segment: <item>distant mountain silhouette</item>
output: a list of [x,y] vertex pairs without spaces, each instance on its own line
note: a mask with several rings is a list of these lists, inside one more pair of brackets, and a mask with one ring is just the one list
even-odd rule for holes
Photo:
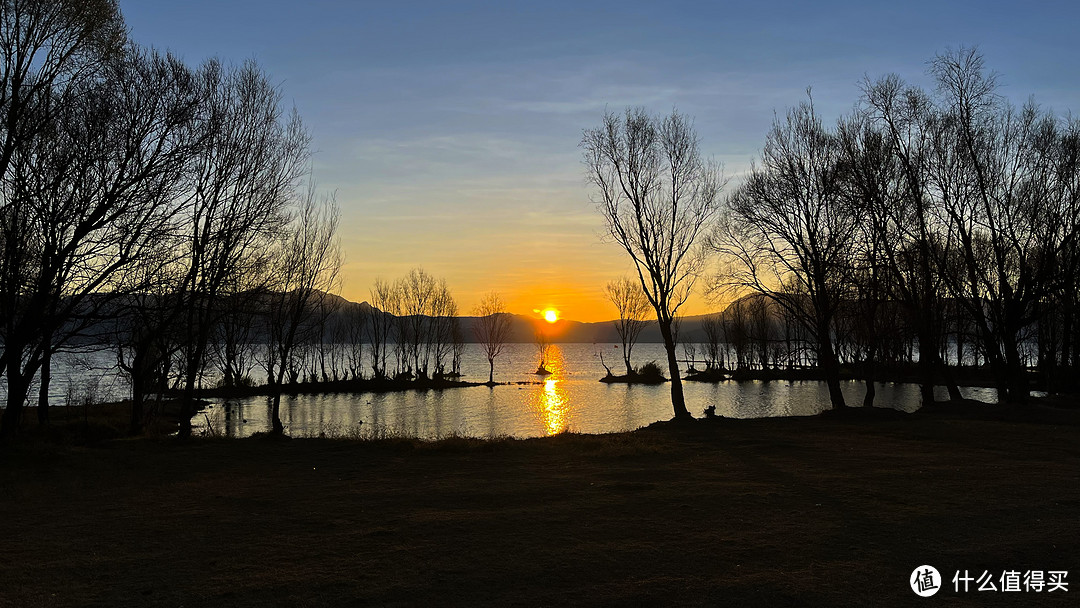
[[[533,343],[536,329],[542,329],[547,334],[549,341],[557,343],[618,343],[619,339],[613,320],[600,322],[582,322],[564,319],[551,323],[525,315],[513,314],[509,343]],[[327,319],[327,328],[354,318],[358,308],[370,314],[384,314],[366,301],[354,302],[338,295],[327,293],[322,304],[330,309]],[[683,338],[698,341],[704,338],[700,323],[707,315],[683,317],[680,334]],[[90,323],[85,333],[110,338],[114,335],[117,322],[109,319],[107,313],[102,321]],[[479,318],[474,316],[460,316],[462,335],[465,341],[471,343],[476,342],[473,327]],[[655,322],[651,322],[641,333],[639,343],[662,343],[663,339]],[[127,295],[112,299],[105,309],[118,310],[134,304],[147,296]],[[257,328],[252,338],[257,340],[264,339]],[[169,296],[159,296],[150,300],[168,299]],[[264,294],[258,299],[266,298],[269,294]],[[263,303],[256,303],[255,307],[261,307]]]
[[[536,329],[542,329],[551,341],[557,343],[618,343],[619,339],[613,321],[593,322],[584,322],[562,319],[553,323],[523,315],[510,313],[512,317],[510,343],[533,343]],[[696,339],[702,337],[701,320],[708,315],[689,316],[683,319],[681,332]],[[662,343],[663,339],[655,322],[651,322],[642,332],[638,341],[644,343]],[[466,342],[472,343],[476,342],[473,327],[479,318],[474,316],[460,316],[462,332]],[[359,306],[372,311],[378,311],[365,301],[358,304],[345,300],[347,306]]]

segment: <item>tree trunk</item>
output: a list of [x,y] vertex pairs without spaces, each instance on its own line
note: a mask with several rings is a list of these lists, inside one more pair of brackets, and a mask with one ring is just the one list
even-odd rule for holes
[[671,389],[671,398],[675,419],[693,419],[685,405],[682,383],[676,355],[676,348],[671,329],[671,321],[664,322],[660,322],[660,329],[664,342],[668,360]]
[[277,361],[278,365],[277,376],[270,379],[273,387],[273,396],[271,406],[271,421],[272,427],[271,431],[273,435],[280,436],[284,435],[284,427],[280,418],[280,399],[282,383],[284,379],[286,368],[284,356]]
[[946,362],[942,360],[938,361],[940,374],[949,394],[950,401],[959,401],[963,399],[963,397],[953,374]]
[[934,346],[934,335],[930,320],[924,317],[919,320],[916,333],[919,345],[918,351],[919,355],[918,369],[921,382],[920,387],[922,406],[926,407],[930,406],[935,402],[934,391],[936,384],[937,361],[939,360],[939,354]]
[[284,435],[284,428],[280,418],[280,392],[276,392],[272,399],[271,415],[272,425],[272,434],[278,436]]
[[1073,349],[1072,337],[1073,335],[1072,322],[1073,324],[1072,301],[1070,297],[1064,298],[1062,317],[1062,336],[1061,355],[1059,361],[1059,365],[1064,373],[1060,374],[1058,381],[1059,386],[1048,387],[1051,390],[1059,390],[1063,389],[1070,392],[1075,385],[1072,378],[1075,374],[1069,373],[1073,364],[1070,354]]
[[1006,377],[1007,386],[1006,401],[1010,403],[1022,404],[1027,402],[1029,393],[1026,376],[1026,370],[1021,360],[1018,345],[1011,335],[1005,337],[1005,351],[1007,372]]
[[194,405],[193,384],[186,383],[181,396],[178,437],[182,439],[186,439],[190,437],[192,432],[191,419],[194,415]]
[[922,407],[930,407],[935,403],[934,390],[934,385],[932,381],[928,382],[925,379],[920,385],[920,389],[921,403]]
[[489,358],[489,384],[493,384],[493,358]]
[[51,341],[51,335],[46,337],[46,343],[42,353],[42,363],[40,371],[40,381],[37,414],[39,424],[43,425],[48,424],[50,419],[49,404],[49,392],[51,380],[51,361],[52,351],[50,347]]
[[957,367],[962,367],[964,358],[964,343],[963,334],[958,325],[955,335],[956,347],[956,363]]
[[834,409],[844,409],[846,405],[839,383],[839,365],[829,334],[827,322],[823,327],[819,327],[818,346],[818,358],[829,389],[831,403]]
[[194,393],[204,358],[206,341],[205,336],[200,336],[193,351],[187,356],[187,368],[185,374],[185,380],[181,400],[180,427],[179,438],[188,438],[191,434],[191,419],[196,413],[194,405]]
[[132,378],[132,403],[129,430],[130,435],[138,435],[142,430],[145,395],[142,385],[145,381],[139,378]]
[[870,354],[865,361],[865,371],[864,375],[865,391],[863,402],[863,407],[872,407],[876,396],[876,387],[874,382],[875,358]]
[[1008,366],[1002,355],[999,345],[991,337],[985,336],[981,336],[981,340],[985,351],[985,363],[989,368],[994,378],[998,393],[998,403],[1010,401],[1010,392],[1012,384],[1010,380],[1010,371]]
[[8,362],[7,379],[7,390],[8,390],[6,407],[0,420],[0,439],[7,439],[12,437],[17,433],[21,420],[21,415],[30,383],[28,378],[25,378],[15,356]]

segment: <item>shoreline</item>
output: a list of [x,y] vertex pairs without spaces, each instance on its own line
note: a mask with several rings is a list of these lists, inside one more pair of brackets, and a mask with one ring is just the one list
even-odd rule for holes
[[[423,380],[359,379],[292,383],[283,385],[273,386],[267,384],[249,387],[224,387],[196,389],[195,396],[202,398],[236,398],[260,396],[314,394],[357,393],[376,393],[438,390],[483,386],[513,386],[538,384],[538,381],[492,382],[480,382],[440,379]],[[173,397],[179,392],[169,392]]]
[[[482,382],[444,379],[404,380],[363,378],[359,379],[291,383],[275,386],[266,384],[246,387],[221,387],[196,389],[195,396],[202,398],[229,398],[282,395],[351,393],[374,393],[440,390],[481,386],[517,386],[539,384],[539,381]],[[683,369],[682,381],[709,383],[755,381],[794,381],[825,382],[825,377],[818,368],[785,369],[691,369]],[[982,368],[950,368],[959,387],[998,388],[989,369]],[[875,371],[874,383],[921,384],[918,368],[885,369]],[[599,377],[598,381],[609,384],[661,384],[671,381],[667,378],[613,374]],[[841,369],[840,381],[865,383],[865,378],[848,366]],[[1031,390],[1046,391],[1035,372],[1029,372],[1029,383]],[[934,386],[946,386],[942,381]],[[173,396],[179,393],[169,392]]]

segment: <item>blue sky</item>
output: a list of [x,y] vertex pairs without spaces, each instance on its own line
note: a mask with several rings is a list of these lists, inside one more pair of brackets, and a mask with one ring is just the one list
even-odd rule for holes
[[[758,152],[774,115],[799,102],[810,85],[820,113],[834,119],[857,102],[861,78],[895,72],[922,84],[927,60],[948,47],[979,45],[989,67],[1001,74],[1002,92],[1021,103],[1030,96],[1060,112],[1080,108],[1080,45],[1076,41],[1080,10],[1071,3],[899,2],[730,3],[726,2],[375,2],[196,0],[179,3],[119,0],[132,35],[139,43],[170,49],[193,64],[213,56],[236,62],[255,57],[300,112],[313,137],[315,176],[323,189],[336,191],[343,215],[342,238],[347,257],[342,295],[361,301],[376,276],[393,278],[418,265],[448,280],[465,312],[489,289],[499,290],[517,313],[553,306],[583,321],[609,318],[600,293],[604,283],[630,270],[618,247],[600,242],[602,222],[590,204],[577,146],[583,129],[597,125],[604,109],[643,104],[657,113],[676,108],[695,117],[704,152],[724,162],[728,174],[737,178]],[[689,312],[703,312],[712,305],[697,298]]]

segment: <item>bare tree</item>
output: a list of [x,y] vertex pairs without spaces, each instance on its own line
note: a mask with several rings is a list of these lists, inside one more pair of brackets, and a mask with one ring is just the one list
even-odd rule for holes
[[754,353],[758,364],[763,371],[769,369],[770,349],[773,339],[773,321],[772,306],[767,298],[760,296],[748,298],[750,330],[750,336],[752,340]]
[[461,366],[463,357],[466,347],[466,343],[461,321],[457,316],[452,319],[451,336],[452,345],[451,352],[452,356],[451,371],[450,377],[457,378],[461,378]]
[[[266,369],[272,386],[281,387],[288,369],[296,366],[297,346],[310,339],[318,324],[311,322],[314,315],[318,314],[328,293],[337,288],[342,258],[337,233],[339,214],[336,202],[331,195],[320,200],[316,195],[313,183],[301,199],[289,225],[278,244],[277,268],[274,273],[275,281],[270,294]],[[280,418],[280,394],[276,392],[272,405],[272,429],[275,434],[281,434],[285,431]]]
[[1077,218],[1062,214],[1069,191],[1056,167],[1061,141],[1057,119],[1030,102],[1018,110],[996,94],[996,76],[985,69],[982,56],[973,48],[964,48],[935,57],[931,70],[938,83],[939,142],[932,178],[943,193],[960,195],[942,198],[942,209],[948,220],[947,236],[957,244],[962,271],[942,273],[952,294],[976,323],[989,362],[999,381],[999,392],[1006,401],[1025,402],[1028,396],[1024,343],[1024,330],[1039,319],[1039,303],[1049,295],[1062,248],[1076,239]]
[[744,184],[730,197],[726,217],[712,241],[713,247],[727,258],[728,263],[719,281],[732,290],[748,289],[766,296],[790,312],[813,336],[817,346],[817,357],[827,382],[833,407],[845,407],[839,381],[839,367],[832,334],[834,318],[844,292],[844,280],[860,218],[843,193],[842,184],[843,168],[836,138],[823,127],[811,103],[805,102],[787,113],[786,121],[776,120],[766,140],[760,167],[755,167]]
[[364,343],[370,316],[373,312],[369,307],[358,304],[347,303],[344,312],[345,317],[340,324],[340,339],[344,344],[344,365],[347,375],[342,375],[356,381],[362,377],[363,367]]
[[[160,249],[160,242],[170,236],[179,207],[176,203],[185,169],[196,151],[197,138],[192,133],[199,98],[190,72],[174,58],[132,49],[92,69],[72,75],[61,87],[39,89],[40,103],[55,108],[41,115],[31,137],[22,139],[7,158],[3,179],[2,238],[5,254],[0,269],[0,312],[4,349],[2,358],[8,382],[8,402],[2,434],[14,433],[31,379],[41,368],[45,385],[49,382],[50,355],[90,331],[126,289],[136,288],[127,273],[146,253]],[[39,415],[47,421],[47,391],[42,391]]]
[[[32,0],[0,3],[0,180],[4,181],[0,205],[0,241],[3,253],[0,271],[0,330],[5,334],[0,352],[0,374],[15,371],[9,379],[8,401],[18,400],[16,407],[7,406],[0,435],[9,435],[18,421],[31,377],[39,365],[43,371],[40,416],[46,422],[50,358],[55,346],[47,328],[43,332],[20,330],[28,293],[50,281],[43,257],[51,256],[35,233],[44,229],[33,208],[38,205],[36,188],[43,187],[54,194],[60,190],[55,170],[64,164],[60,157],[77,151],[61,148],[71,110],[87,109],[75,93],[98,81],[107,61],[116,59],[126,41],[122,19],[114,1],[86,2]],[[27,178],[36,181],[36,185],[20,183]],[[56,292],[55,285],[48,284],[45,290]],[[40,345],[40,356],[33,353]]]
[[176,323],[180,311],[176,301],[183,278],[176,263],[171,241],[163,240],[158,248],[141,257],[125,274],[129,285],[120,289],[124,296],[118,300],[112,319],[117,328],[113,339],[118,369],[130,384],[131,406],[129,433],[133,435],[140,433],[162,400],[167,389],[174,356],[181,347],[182,337]]
[[215,61],[209,61],[201,70],[204,90],[203,126],[206,143],[191,176],[191,199],[182,244],[185,274],[181,301],[186,336],[183,351],[180,437],[190,435],[190,416],[194,414],[194,393],[200,372],[206,364],[209,338],[221,315],[220,302],[230,288],[240,284],[236,277],[254,265],[250,258],[265,255],[285,221],[285,209],[306,169],[309,139],[295,111],[284,118],[281,94],[252,60],[232,70]]
[[639,282],[628,277],[623,277],[617,280],[609,282],[605,288],[605,293],[617,310],[619,317],[614,323],[616,331],[620,338],[623,358],[627,376],[634,375],[634,369],[631,363],[631,352],[641,333],[649,322],[648,317],[651,307],[648,299]]
[[494,360],[502,351],[510,336],[512,316],[506,312],[505,307],[497,292],[491,292],[483,297],[472,313],[477,317],[473,328],[474,334],[481,346],[489,363],[489,384],[493,384]]
[[655,312],[667,354],[671,383],[672,404],[676,418],[690,418],[685,404],[672,327],[675,316],[692,291],[694,283],[704,263],[705,253],[697,241],[717,211],[723,182],[719,167],[701,157],[697,136],[690,119],[676,112],[662,118],[649,116],[644,109],[627,109],[623,115],[605,114],[601,128],[585,130],[581,144],[589,178],[597,192],[595,201],[606,221],[610,237],[624,249],[634,262],[640,282]]
[[458,323],[458,310],[457,305],[444,279],[441,279],[431,303],[428,339],[430,341],[434,367],[432,377],[441,379],[448,375],[446,367],[448,360],[452,363],[453,357],[455,329]]
[[256,363],[256,345],[258,341],[257,330],[261,324],[265,299],[265,289],[269,280],[268,273],[272,266],[268,250],[251,252],[242,263],[242,268],[238,269],[223,287],[222,293],[217,300],[218,312],[209,343],[210,356],[222,375],[222,386],[228,388],[252,384],[251,372]]
[[[848,178],[866,214],[866,235],[861,256],[873,272],[888,273],[888,296],[903,306],[918,341],[922,402],[928,404],[934,401],[934,387],[940,376],[949,388],[951,398],[960,399],[959,390],[952,381],[936,347],[942,340],[944,286],[939,261],[949,256],[950,242],[942,239],[939,224],[941,193],[932,183],[935,149],[941,141],[934,133],[937,121],[931,99],[919,89],[906,86],[894,75],[864,85],[865,111],[858,112],[841,124],[840,137],[850,168]],[[947,170],[939,176],[956,173]]]
[[371,343],[370,356],[374,379],[381,380],[387,378],[387,363],[389,351],[389,345],[396,325],[393,313],[399,308],[399,295],[394,285],[378,277],[371,291],[371,304],[373,308],[368,318],[368,334]]
[[721,314],[715,313],[704,317],[701,323],[702,329],[705,336],[704,349],[705,364],[708,371],[724,369],[725,365],[725,358],[723,332],[723,320]]
[[695,341],[688,339],[684,339],[681,344],[682,346],[684,356],[684,360],[688,365],[688,372],[697,373],[696,366],[698,349],[698,345]]
[[[61,157],[75,152],[62,143],[70,117],[88,108],[77,91],[86,91],[90,83],[99,83],[108,63],[117,60],[126,41],[123,21],[115,2],[108,0],[77,2],[66,0],[29,0],[0,3],[0,178],[5,184],[0,206],[0,238],[4,255],[0,267],[0,297],[8,305],[0,307],[0,326],[10,330],[17,321],[2,318],[7,313],[19,314],[15,302],[44,277],[33,277],[45,262],[38,257],[53,255],[43,243],[37,242],[35,232],[46,228],[30,207],[40,204],[32,200],[40,195],[55,195],[74,181],[70,178],[59,179],[46,165],[58,161],[56,167],[64,164]],[[31,369],[40,364],[41,376],[38,416],[43,423],[48,421],[48,391],[51,354],[58,348],[48,327],[42,327],[41,336],[28,338],[41,344],[41,357],[29,356]],[[11,335],[0,352],[0,374],[6,373],[9,350],[22,364],[25,349],[34,349],[19,336]],[[45,177],[34,181],[48,192],[34,193],[28,185],[18,186],[19,179]],[[16,397],[25,399],[20,372],[13,378]],[[11,167],[16,155],[22,155],[21,169]],[[18,418],[20,409],[10,414]],[[36,158],[44,151],[45,158]]]
[[431,378],[431,366],[434,362],[436,375],[443,373],[446,359],[452,349],[453,319],[457,313],[457,307],[444,279],[437,279],[421,268],[414,268],[394,284],[397,308],[394,312],[397,332],[397,345],[401,371],[418,379]]
[[534,343],[537,349],[539,360],[538,367],[535,374],[540,375],[548,375],[552,373],[547,368],[547,359],[550,348],[550,338],[541,325],[537,324],[534,331]]

